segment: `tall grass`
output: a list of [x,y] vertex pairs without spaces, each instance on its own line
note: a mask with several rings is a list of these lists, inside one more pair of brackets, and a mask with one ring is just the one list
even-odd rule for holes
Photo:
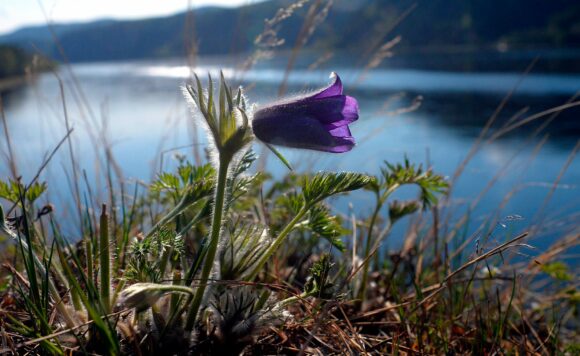
[[[149,184],[136,184],[131,195],[111,149],[105,115],[100,124],[84,97],[82,83],[73,81],[73,98],[87,112],[85,119],[108,195],[91,186],[85,172],[85,190],[80,187],[81,170],[70,137],[74,132],[68,121],[65,92],[60,85],[66,133],[28,183],[19,174],[7,118],[2,116],[10,176],[0,177],[0,213],[0,236],[9,240],[2,245],[17,247],[5,257],[0,315],[0,353],[93,354],[279,354],[391,354],[578,353],[578,275],[559,259],[580,244],[580,232],[575,214],[567,221],[551,221],[540,215],[527,231],[505,231],[493,241],[499,217],[494,213],[473,230],[476,221],[468,212],[458,218],[452,203],[454,185],[476,153],[508,132],[541,118],[552,120],[561,111],[579,104],[575,96],[559,107],[523,117],[523,111],[498,130],[491,130],[512,94],[505,96],[450,181],[436,173],[436,167],[422,167],[405,160],[400,164],[385,162],[378,176],[340,172],[305,174],[290,172],[275,182],[266,171],[249,172],[257,157],[245,146],[225,161],[220,156],[193,164],[182,156],[175,171],[160,172]],[[46,167],[67,142],[75,213],[66,219],[38,203],[48,187],[38,181]],[[205,91],[200,84],[191,93],[213,114],[230,115],[236,110],[244,110],[241,99],[222,79],[217,98],[212,98],[211,78]],[[347,193],[372,195],[375,205],[370,215],[335,215],[325,199]],[[308,8],[305,22],[287,66],[286,77],[291,73],[297,56],[333,3],[316,1]],[[386,58],[394,43],[390,40],[382,44],[392,28],[412,11],[413,7],[382,33],[361,60],[370,75],[376,62]],[[530,237],[557,226],[562,235],[549,249],[534,257],[517,255],[530,253]],[[405,216],[413,218],[401,249],[384,248],[393,228]],[[414,199],[403,202],[392,200],[392,194],[403,185],[416,185],[420,194]],[[278,25],[307,1],[285,8],[269,22]],[[509,162],[470,205],[472,210],[501,175],[510,168]],[[555,181],[555,187],[577,153],[577,144]],[[66,236],[62,226],[74,224],[79,226],[79,235]],[[223,119],[219,132],[241,123]],[[542,132],[543,126],[530,134],[530,141]],[[75,75],[67,63],[63,69]],[[261,57],[255,53],[249,64]],[[278,91],[286,92],[284,81]]]

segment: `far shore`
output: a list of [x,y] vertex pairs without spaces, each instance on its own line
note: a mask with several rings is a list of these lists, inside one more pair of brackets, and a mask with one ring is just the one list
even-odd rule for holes
[[16,76],[18,77],[1,78],[0,81],[0,93],[3,93],[23,85],[27,82],[27,76]]

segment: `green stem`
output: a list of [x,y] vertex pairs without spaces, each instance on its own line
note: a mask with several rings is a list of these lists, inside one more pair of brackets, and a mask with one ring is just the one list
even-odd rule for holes
[[370,266],[370,259],[367,259],[371,250],[372,242],[372,235],[376,221],[381,210],[384,204],[388,198],[399,186],[398,184],[395,184],[385,191],[385,192],[382,196],[378,197],[377,203],[372,217],[370,223],[366,241],[365,252],[363,256],[364,264],[363,268],[362,281],[360,289],[357,297],[360,301],[364,300],[368,278],[368,274]]
[[91,237],[90,236],[85,238],[85,249],[86,255],[87,275],[87,279],[91,281],[92,282],[94,282],[94,275],[93,254],[93,245],[91,241]]
[[173,242],[172,240],[171,246],[167,247],[164,248],[159,265],[159,271],[161,275],[161,279],[165,279],[165,274],[167,267],[168,262],[171,255],[173,251]]
[[[181,272],[180,270],[174,270],[173,273],[172,280],[172,284],[173,286],[177,286],[181,285],[182,281],[182,277]],[[171,295],[170,306],[170,311],[171,311],[170,315],[172,315],[174,311],[178,308],[179,304],[179,296],[175,295]]]
[[172,210],[158,221],[146,235],[145,238],[148,238],[161,229],[161,228],[183,212],[184,209],[192,203],[188,198],[187,193],[185,193],[182,198]]
[[71,300],[73,304],[74,310],[78,312],[82,310],[82,306],[80,297],[79,296],[78,291],[71,288],[69,290],[71,298]]
[[160,285],[155,287],[154,289],[159,291],[166,292],[185,293],[183,294],[193,295],[194,293],[193,289],[189,287],[185,286],[172,284],[173,285]]
[[180,229],[178,235],[184,236],[191,228],[205,217],[207,212],[208,212],[211,205],[209,200],[207,200],[203,205],[194,218],[183,227]]
[[111,286],[110,275],[110,252],[108,228],[108,217],[106,204],[102,204],[102,212],[100,218],[100,273],[101,299],[104,309],[105,314],[110,313],[110,290]]
[[124,288],[126,284],[126,280],[122,279],[120,279],[113,293],[113,296],[110,304],[114,306],[117,302],[119,295]]
[[317,292],[318,291],[314,292],[304,292],[299,295],[296,295],[285,299],[277,303],[277,307],[282,308],[283,308],[297,301],[302,300],[311,296],[314,296]]
[[288,223],[275,240],[262,256],[253,271],[248,275],[247,280],[251,281],[256,277],[266,263],[270,258],[277,250],[284,241],[288,234],[292,231],[294,227],[303,217],[307,212],[310,207],[309,205],[303,207],[289,223]]
[[201,277],[187,317],[185,328],[188,332],[192,330],[205,292],[207,282],[211,271],[213,267],[222,228],[222,218],[224,207],[228,168],[232,158],[220,156],[218,175],[214,203],[213,215],[209,245],[207,251]]
[[[372,232],[378,216],[379,212],[383,205],[380,198],[377,203],[371,219],[367,235],[365,250],[363,257],[365,261],[370,252],[372,240]],[[362,280],[357,298],[360,300],[363,300],[365,295],[366,290],[366,286],[368,278],[368,271],[370,263],[365,263],[364,268],[363,266]]]

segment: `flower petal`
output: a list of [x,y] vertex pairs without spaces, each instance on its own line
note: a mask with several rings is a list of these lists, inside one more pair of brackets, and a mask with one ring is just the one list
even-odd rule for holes
[[312,95],[308,96],[307,99],[309,98],[316,99],[329,97],[333,96],[342,95],[343,91],[343,86],[340,78],[335,72],[331,72],[330,78],[334,80],[329,86]]
[[328,131],[333,137],[338,138],[347,139],[351,139],[354,143],[354,139],[348,126],[343,126],[334,128],[330,128]]
[[267,143],[295,148],[310,149],[322,151],[339,153],[349,151],[354,145],[354,138],[342,136],[341,134],[333,135],[326,126],[321,123],[316,117],[306,116],[299,116],[289,113],[280,113],[276,116],[268,116],[268,119],[258,120],[253,120],[253,131],[257,138]]
[[355,141],[348,126],[346,125],[339,127],[333,128],[328,131],[335,139],[335,146],[330,149],[329,152],[337,153],[341,153],[349,151],[354,147]]
[[332,123],[334,127],[337,127],[349,124],[355,121],[359,118],[359,109],[357,100],[353,97],[349,96],[345,96],[345,100],[343,108],[341,112],[342,118],[341,120],[336,121]]
[[317,117],[321,123],[335,127],[343,126],[351,123],[357,120],[359,116],[359,111],[358,104],[355,98],[348,96],[341,95],[341,96],[326,97],[326,98],[312,100],[304,103],[302,109],[303,112]]
[[328,150],[324,150],[327,152],[336,153],[342,153],[350,151],[354,147],[354,143],[349,142],[345,142],[343,143],[338,145],[330,148]]
[[317,118],[322,124],[334,127],[344,126],[357,120],[359,116],[358,113],[358,105],[355,98],[348,96],[341,95],[317,99],[303,100],[293,103],[286,103],[267,107],[257,111],[254,116],[254,120],[266,119],[272,116],[278,116],[282,114],[287,115],[291,114],[297,116],[307,116]]

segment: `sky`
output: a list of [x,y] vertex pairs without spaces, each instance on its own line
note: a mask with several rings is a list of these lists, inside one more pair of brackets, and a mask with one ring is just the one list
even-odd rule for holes
[[46,24],[42,8],[50,20],[54,22],[82,22],[105,18],[126,19],[134,19],[169,15],[187,10],[189,2],[194,7],[212,5],[233,7],[249,3],[257,2],[261,0],[0,0],[0,34],[7,33],[24,26]]

